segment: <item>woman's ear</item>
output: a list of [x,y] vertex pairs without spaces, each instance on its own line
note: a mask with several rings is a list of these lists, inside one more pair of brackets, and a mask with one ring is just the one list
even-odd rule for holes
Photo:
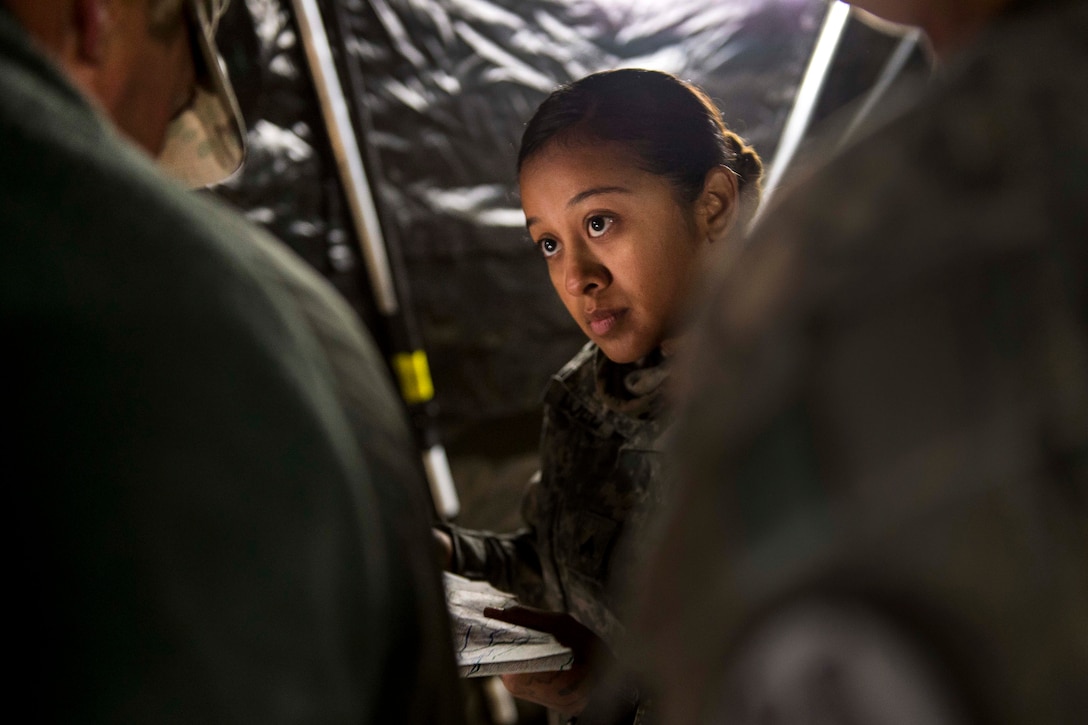
[[696,209],[703,232],[708,240],[712,243],[725,238],[738,218],[739,186],[736,175],[725,166],[714,166],[705,176],[703,189],[696,203]]

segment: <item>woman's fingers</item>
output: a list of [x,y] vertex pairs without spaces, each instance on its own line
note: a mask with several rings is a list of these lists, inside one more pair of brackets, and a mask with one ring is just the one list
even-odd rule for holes
[[588,703],[590,690],[589,666],[585,665],[575,665],[572,669],[563,671],[513,674],[503,675],[502,679],[505,687],[514,696],[555,710],[569,717],[575,716],[581,713]]

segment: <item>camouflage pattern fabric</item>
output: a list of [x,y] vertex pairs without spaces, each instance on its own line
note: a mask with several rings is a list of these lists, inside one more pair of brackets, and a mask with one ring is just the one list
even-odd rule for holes
[[[649,566],[633,625],[637,659],[657,688],[663,723],[753,722],[756,711],[725,690],[733,652],[793,602],[815,600],[863,607],[920,649],[974,721],[992,723],[1083,723],[1088,667],[1088,123],[1088,5],[1039,2],[1003,19],[949,65],[912,109],[860,138],[767,214],[745,250],[720,268],[693,346],[673,371],[680,397],[672,456],[677,491]],[[766,702],[761,723],[798,722]],[[836,704],[837,722],[859,722],[846,702]]]
[[[669,365],[660,350],[633,364],[618,365],[608,360],[593,343],[588,343],[552,379],[546,391],[541,442],[541,470],[529,484],[521,509],[525,527],[508,535],[444,526],[454,543],[453,571],[472,578],[485,579],[498,588],[514,593],[524,604],[569,614],[614,648],[625,632],[617,616],[617,595],[624,591],[635,559],[628,541],[640,539],[648,524],[648,517],[662,498],[660,467],[661,441],[667,426],[663,409]],[[608,686],[600,691],[591,712],[570,722],[638,724],[645,722],[646,705],[620,672],[608,672]]]
[[637,536],[653,503],[660,499],[658,487],[663,389],[668,370],[659,352],[630,366],[610,363],[594,344],[589,343],[553,377],[546,391],[541,446],[541,472],[530,484],[523,502],[524,529],[504,535],[448,527],[454,541],[454,571],[468,577],[486,579],[499,588],[514,593],[524,604],[569,613],[609,644],[621,634],[609,584],[626,576],[624,558],[618,555],[617,543],[622,537]]

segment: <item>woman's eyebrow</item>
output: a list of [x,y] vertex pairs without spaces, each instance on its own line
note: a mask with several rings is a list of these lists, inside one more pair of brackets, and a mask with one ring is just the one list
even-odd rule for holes
[[569,208],[578,204],[593,196],[602,194],[613,193],[631,193],[630,189],[622,186],[605,186],[591,188],[578,193],[569,199],[566,206]]
[[[580,192],[571,197],[566,204],[567,209],[573,207],[591,197],[598,195],[610,193],[633,193],[626,187],[613,185],[613,186],[594,187]],[[526,220],[526,227],[529,228],[540,220],[536,217],[528,217]]]

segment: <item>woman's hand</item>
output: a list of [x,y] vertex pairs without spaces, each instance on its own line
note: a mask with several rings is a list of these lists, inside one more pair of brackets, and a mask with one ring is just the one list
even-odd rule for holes
[[562,644],[571,648],[574,654],[574,661],[570,670],[502,675],[502,681],[509,692],[516,697],[542,705],[570,717],[579,715],[587,705],[595,680],[595,668],[591,668],[590,657],[604,649],[600,640],[589,630],[568,614],[552,612],[521,606],[515,606],[504,609],[485,608],[484,616],[551,634]]
[[574,717],[580,714],[588,704],[592,687],[589,675],[589,665],[585,663],[575,663],[569,670],[548,672],[538,672],[501,675],[502,682],[508,691],[515,697],[544,706],[560,713],[567,718]]

